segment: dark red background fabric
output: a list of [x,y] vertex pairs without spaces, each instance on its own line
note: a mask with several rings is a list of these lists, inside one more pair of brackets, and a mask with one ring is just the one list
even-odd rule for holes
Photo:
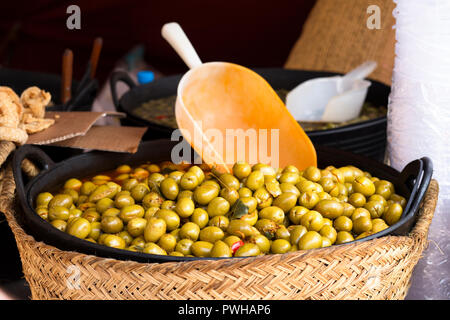
[[[265,1],[261,0],[221,1],[201,0],[175,1],[107,0],[72,1],[54,0],[42,0],[36,1],[15,0],[0,2],[0,65],[7,67],[55,73],[60,73],[62,54],[65,48],[71,48],[74,53],[74,77],[80,79],[90,55],[93,39],[98,36],[104,37],[104,45],[98,69],[99,78],[104,80],[119,59],[135,45],[143,43],[146,49],[146,61],[157,69],[166,74],[185,72],[187,68],[176,54],[160,35],[161,26],[167,22],[176,21],[181,24],[203,61],[224,61],[233,62],[250,67],[281,67],[286,60],[290,50],[301,33],[303,23],[316,0],[303,0],[291,1],[287,0]],[[67,7],[72,4],[77,4],[81,9],[81,30],[70,30],[66,29]],[[15,37],[10,37],[13,26],[20,26]]]

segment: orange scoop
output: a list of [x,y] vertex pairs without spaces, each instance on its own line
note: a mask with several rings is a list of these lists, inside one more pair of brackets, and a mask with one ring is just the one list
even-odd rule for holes
[[162,34],[172,45],[191,69],[179,82],[175,112],[177,123],[183,136],[206,163],[216,166],[219,170],[229,172],[233,164],[238,161],[245,161],[251,164],[266,163],[275,168],[294,165],[301,170],[309,166],[317,166],[317,161],[315,149],[309,138],[289,112],[283,102],[272,88],[261,76],[249,69],[235,64],[223,62],[213,62],[202,64],[180,26],[174,23],[164,25]]

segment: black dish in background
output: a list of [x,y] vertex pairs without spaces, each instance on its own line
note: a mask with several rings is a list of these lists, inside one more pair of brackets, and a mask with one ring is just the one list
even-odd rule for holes
[[[110,79],[110,84],[113,100],[118,111],[126,113],[127,117],[121,120],[123,125],[140,126],[149,127],[143,140],[152,140],[171,137],[173,128],[149,121],[135,115],[134,110],[146,102],[177,94],[177,87],[182,75],[178,75],[160,78],[148,84],[138,85],[123,71],[113,73]],[[384,158],[386,143],[386,134],[387,120],[385,116],[379,118],[329,130],[309,131],[307,134],[315,146],[327,146],[349,151],[353,153],[365,155],[382,162]],[[253,70],[265,78],[274,89],[284,89],[291,90],[299,84],[307,80],[319,77],[337,76],[336,73],[293,70],[278,68],[258,68]],[[372,85],[369,89],[366,101],[378,106],[387,106],[390,87],[376,81],[372,81]],[[118,99],[116,87],[118,82],[124,82],[130,89]],[[366,147],[370,146],[372,150],[365,152],[364,148],[354,147],[351,142],[358,137]],[[375,141],[369,139],[376,133],[380,134],[380,138]]]
[[[76,238],[58,230],[37,215],[33,208],[34,199],[41,191],[57,191],[67,179],[74,177],[80,178],[115,168],[119,165],[126,163],[134,165],[148,161],[157,162],[170,159],[171,148],[177,143],[167,140],[156,140],[142,143],[136,154],[113,154],[106,152],[90,152],[66,160],[56,164],[43,152],[38,148],[30,146],[23,146],[15,152],[13,163],[14,176],[17,186],[17,199],[22,210],[18,209],[25,229],[39,241],[43,241],[60,249],[122,260],[133,260],[141,262],[152,262],[159,263],[173,261],[187,261],[215,258],[196,258],[152,255],[111,248]],[[357,241],[365,241],[390,234],[395,235],[404,235],[408,233],[415,222],[419,211],[419,206],[429,185],[432,173],[432,163],[427,157],[414,161],[400,173],[392,168],[365,157],[330,148],[318,147],[317,150],[320,167],[353,165],[370,172],[381,179],[391,180],[394,184],[397,193],[407,198],[409,210],[405,210],[404,214],[398,223],[379,233]],[[36,162],[45,170],[29,182],[24,181],[20,166],[21,161],[26,157]]]

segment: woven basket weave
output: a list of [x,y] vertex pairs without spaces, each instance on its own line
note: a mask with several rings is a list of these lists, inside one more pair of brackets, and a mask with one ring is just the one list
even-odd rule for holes
[[[367,60],[373,60],[378,62],[378,68],[371,74],[369,78],[391,85],[392,71],[394,66],[395,48],[395,31],[392,27],[396,23],[392,13],[395,7],[394,1],[390,0],[318,0],[303,27],[302,34],[292,49],[285,65],[289,69],[299,69],[317,71],[325,71],[345,73]],[[368,29],[367,20],[372,15],[366,12],[370,5],[377,5],[380,9],[380,29]]]
[[14,200],[15,185],[10,167],[5,166],[1,183],[0,210],[4,212],[17,241],[26,280],[28,281],[33,299],[227,299],[402,299],[406,296],[412,272],[427,244],[428,229],[434,213],[438,195],[438,183],[432,180],[420,211],[420,218],[409,236],[389,236],[369,241],[306,251],[300,251],[282,255],[270,255],[253,258],[154,264],[150,264],[101,258],[90,255],[64,251],[37,241],[25,232],[19,222],[18,208]]

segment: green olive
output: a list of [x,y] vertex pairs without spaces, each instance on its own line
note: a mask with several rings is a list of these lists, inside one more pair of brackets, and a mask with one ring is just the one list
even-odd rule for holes
[[341,202],[336,201],[332,200],[323,200],[319,202],[318,202],[314,209],[320,213],[323,217],[331,219],[335,219],[342,215],[344,211],[344,207]]
[[243,162],[236,162],[233,167],[232,169],[233,173],[234,176],[240,180],[241,180],[248,177],[250,174],[252,170],[251,166],[247,163]]
[[372,201],[376,201],[382,203],[384,208],[385,207],[387,206],[387,202],[385,198],[382,196],[378,194],[373,194],[375,195],[370,196],[368,200],[369,200],[368,202]]
[[[353,229],[354,233],[359,234],[372,230],[373,224],[372,225],[372,221],[369,217],[363,216],[361,216],[353,221]],[[344,231],[349,231],[347,230],[341,230]]]
[[260,233],[257,229],[246,222],[241,220],[231,220],[227,229],[227,233],[243,238],[248,237],[252,237],[250,236]]
[[180,185],[181,189],[186,190],[194,190],[199,184],[199,180],[197,175],[193,172],[187,171],[189,172],[184,173],[182,177],[181,176]]
[[191,249],[192,254],[197,257],[206,257],[210,256],[212,250],[214,245],[213,243],[205,241],[197,241],[192,244]]
[[101,223],[99,222],[94,222],[92,223],[91,224],[91,230],[88,236],[88,238],[90,238],[97,241],[100,235],[102,230]]
[[323,247],[322,246],[322,237],[318,232],[314,231],[308,231],[299,240],[297,245],[299,250],[306,250]]
[[322,237],[324,237],[328,238],[331,242],[332,244],[335,243],[337,236],[337,232],[335,228],[334,229],[332,225],[324,225],[320,231],[319,232]]
[[136,204],[134,198],[130,195],[124,194],[122,194],[115,197],[114,203],[117,208],[120,209]]
[[240,198],[241,203],[244,205],[248,208],[248,212],[250,213],[255,211],[257,207],[258,203],[256,198],[252,196],[250,197],[248,197]]
[[201,208],[196,208],[190,218],[190,221],[198,225],[201,229],[208,225],[209,220],[209,216],[206,210],[205,210]]
[[180,228],[179,235],[181,239],[189,239],[195,241],[198,239],[200,232],[200,227],[196,224],[192,222],[187,222]]
[[96,210],[101,214],[103,214],[106,210],[114,207],[115,203],[116,202],[112,199],[108,198],[104,198],[96,202]]
[[50,221],[57,220],[61,220],[66,221],[68,220],[70,215],[70,211],[65,207],[61,206],[57,206],[55,205],[51,207],[50,207],[48,211],[48,218]]
[[148,180],[148,185],[150,186],[152,185],[157,186],[159,187],[161,183],[165,178],[161,173],[153,173],[149,175]]
[[214,179],[209,179],[205,181],[200,185],[202,186],[206,186],[206,185],[215,187],[219,192],[221,188],[221,187],[219,183]]
[[348,167],[342,167],[338,169],[341,172],[345,182],[347,183],[351,183],[353,182],[355,178],[354,171],[352,168]]
[[139,205],[131,205],[121,209],[119,216],[124,222],[124,223],[128,223],[131,219],[144,217],[145,211],[143,207]]
[[82,215],[81,217],[85,218],[87,220],[91,223],[100,221],[101,217],[101,216],[95,209],[93,210],[85,211]]
[[337,233],[336,242],[334,243],[338,244],[342,244],[347,243],[355,240],[354,239],[354,238],[350,232],[344,231],[340,231]]
[[332,244],[331,240],[329,238],[322,236],[322,248],[331,246]]
[[195,205],[194,201],[189,198],[182,198],[177,201],[175,208],[176,213],[182,218],[186,218],[190,217],[193,213],[195,209]]
[[351,231],[353,227],[353,223],[351,219],[349,217],[343,216],[339,216],[339,217],[335,219],[333,224],[335,229],[338,231],[346,231],[350,232]]
[[145,229],[147,224],[147,220],[143,218],[134,218],[129,221],[127,225],[127,230],[130,235],[134,237],[137,237],[143,235]]
[[395,193],[395,189],[393,184],[391,182],[384,180],[379,180],[374,183],[376,189],[375,193],[379,195],[380,195],[386,199],[388,199]]
[[125,241],[127,247],[128,246],[132,243],[133,237],[130,235],[128,231],[124,230],[120,232],[116,234],[116,235],[120,237]]
[[275,254],[282,254],[287,252],[291,249],[291,245],[289,241],[285,239],[277,239],[272,242],[270,251]]
[[91,225],[89,221],[83,218],[75,218],[75,219],[71,221],[71,223],[67,225],[67,229],[66,232],[71,235],[79,238],[83,239],[87,237],[91,231]]
[[289,183],[294,185],[296,184],[300,181],[300,177],[298,173],[288,172],[286,172],[282,174],[278,180],[281,183]]
[[201,185],[194,190],[194,199],[199,205],[203,206],[208,205],[210,201],[211,201],[219,195],[220,189],[221,188],[216,188],[215,186],[209,185]]
[[281,191],[280,195],[282,193],[294,193],[298,198],[301,194],[301,193],[297,187],[294,184],[290,183],[282,183],[278,185]]
[[210,256],[216,258],[220,258],[232,257],[232,252],[230,247],[224,242],[220,240],[215,242],[210,252]]
[[356,208],[351,217],[352,221],[354,221],[358,218],[364,216],[368,218],[371,218],[371,214],[370,213],[367,209],[363,208]]
[[82,184],[82,183],[79,179],[73,178],[70,179],[65,182],[63,189],[72,189],[78,192],[80,191]]
[[229,212],[230,208],[230,205],[228,201],[221,197],[217,197],[215,198],[209,202],[207,209],[207,211],[210,217],[221,216],[222,216]]
[[83,183],[80,189],[80,194],[88,196],[98,187],[95,184],[90,181],[87,181]]
[[402,206],[398,203],[394,203],[389,206],[387,210],[383,215],[383,217],[387,224],[391,226],[399,221],[402,215],[403,211],[403,210]]
[[144,231],[144,238],[146,242],[156,242],[160,239],[162,235],[166,233],[166,222],[162,219],[154,217],[153,217],[149,219],[148,220],[146,227]]
[[151,207],[160,207],[164,199],[156,192],[150,191],[152,192],[147,193],[142,200],[142,204],[145,209],[147,209]]
[[168,176],[168,177],[173,179],[174,180],[175,180],[179,185],[182,177],[182,176],[186,173],[178,170],[175,171],[172,171]]
[[47,192],[43,192],[38,195],[36,199],[36,207],[48,207],[50,201],[52,200],[53,196],[51,193]]
[[133,242],[132,240],[131,245],[137,246],[143,248],[144,248],[145,242],[145,240],[142,234],[141,236],[139,236],[133,239]]
[[161,180],[160,189],[165,198],[169,199],[170,200],[174,200],[177,198],[179,191],[179,187],[175,180],[171,178],[167,178],[162,181]]
[[105,236],[102,242],[102,244],[107,246],[110,247],[120,249],[124,249],[126,246],[125,240],[119,236],[110,234],[109,234]]
[[389,199],[390,200],[401,205],[403,207],[401,208],[405,208],[406,204],[407,203],[405,198],[399,195],[394,193],[394,195],[393,193]]
[[294,206],[289,212],[289,218],[291,222],[295,225],[299,225],[302,217],[303,217],[303,215],[309,211],[308,209],[302,206]]
[[106,210],[102,213],[102,218],[105,217],[110,216],[114,217],[118,217],[120,213],[120,210],[116,208],[110,208]]
[[237,236],[231,235],[229,236],[227,236],[223,241],[231,248],[235,243],[240,242],[241,242],[241,238]]
[[160,209],[169,210],[175,210],[176,204],[176,202],[172,200],[166,200],[162,202]]
[[142,252],[148,254],[163,255],[167,255],[167,252],[155,243],[149,242],[151,243],[146,243],[146,244]]
[[250,243],[256,244],[259,248],[262,253],[267,253],[270,251],[271,243],[268,238],[263,235],[259,234],[257,235],[251,236],[248,241]]
[[171,256],[175,256],[184,257],[184,256],[181,252],[175,251],[173,251],[168,254]]
[[368,197],[374,194],[376,190],[374,183],[370,180],[370,178],[363,176],[361,176],[356,178],[353,182],[353,189],[354,191],[362,194],[367,197]]
[[300,225],[296,225],[291,228],[290,229],[290,238],[289,238],[291,245],[298,245],[298,243],[302,236],[308,231],[305,226]]
[[188,172],[192,172],[192,173],[196,174],[196,175],[198,179],[198,184],[202,184],[203,183],[205,179],[205,175],[203,170],[198,166],[193,166],[189,168]]
[[78,192],[73,189],[64,189],[62,193],[62,194],[66,194],[70,196],[72,199],[74,204],[75,203],[78,201],[79,196]]
[[171,234],[166,233],[161,236],[158,242],[158,245],[167,252],[171,252],[174,251],[177,243],[177,240],[175,236]]
[[280,225],[278,229],[276,230],[275,234],[275,238],[278,239],[284,239],[289,241],[290,239],[290,233],[288,229],[284,225]]
[[245,185],[248,188],[253,191],[255,191],[260,188],[264,186],[264,176],[263,172],[259,171],[254,171],[250,173],[250,174],[247,178]]
[[251,243],[246,243],[240,247],[239,248],[235,253],[235,256],[238,257],[249,257],[256,256],[260,255],[261,252],[258,246],[258,245]]
[[301,218],[301,225],[305,226],[309,231],[320,231],[324,224],[324,219],[322,215],[317,211],[312,210],[308,212]]
[[156,213],[161,209],[157,207],[151,207],[146,210],[145,209],[144,218],[148,220],[149,218],[154,217]]
[[61,231],[64,232],[66,231],[67,223],[66,221],[58,219],[51,221],[52,226]]
[[280,208],[276,206],[271,206],[261,210],[259,213],[259,218],[262,219],[268,219],[273,221],[278,224],[279,224],[283,223],[285,216],[285,215],[284,211]]
[[191,253],[191,248],[194,241],[190,239],[182,239],[176,243],[175,251],[182,253],[184,256],[192,254]]
[[241,198],[245,198],[254,196],[253,195],[253,191],[248,188],[244,187],[238,190],[239,196]]
[[231,174],[227,173],[223,173],[225,174],[221,174],[219,178],[220,182],[227,188],[238,190],[240,186],[240,182],[239,182],[238,178],[237,178]]
[[371,232],[374,233],[380,232],[388,228],[389,227],[384,220],[380,219],[376,219],[372,220],[372,227]]
[[298,168],[293,165],[289,165],[285,167],[282,171],[282,173],[285,173],[290,172],[300,174],[300,172]]
[[130,190],[131,195],[133,199],[137,202],[142,202],[142,201],[146,194],[148,194],[150,191],[149,187],[145,184],[143,183],[139,183]]
[[49,209],[56,206],[60,207],[64,207],[68,209],[72,206],[73,202],[73,201],[72,197],[66,194],[57,194],[49,201],[48,205]]
[[308,209],[313,209],[320,201],[320,199],[317,193],[313,191],[308,191],[301,194],[298,200],[299,204],[300,205]]
[[102,218],[101,223],[101,227],[103,232],[108,233],[117,233],[121,231],[122,231],[124,225],[122,220],[118,217],[111,216],[107,216]]
[[88,201],[91,202],[96,202],[104,198],[114,198],[117,193],[121,190],[121,187],[117,184],[113,182],[108,182],[106,183],[98,186],[89,196]]
[[324,191],[328,193],[336,187],[336,182],[332,179],[334,178],[328,177],[322,177],[319,182],[319,184],[323,187]]
[[384,204],[381,202],[372,200],[372,201],[367,202],[364,207],[364,208],[368,210],[370,214],[372,219],[379,218],[383,215],[384,211]]
[[209,220],[208,225],[211,226],[217,227],[223,230],[225,232],[229,225],[229,219],[225,216],[216,216]]
[[188,198],[192,200],[194,200],[193,193],[193,191],[189,190],[184,190],[180,191],[177,197],[177,200],[179,200],[183,198]]
[[277,230],[280,228],[279,223],[278,225],[275,221],[268,219],[263,218],[258,220],[254,226],[260,233],[269,239],[273,239],[276,235]]
[[284,193],[283,193],[274,199],[272,205],[281,209],[286,213],[287,213],[295,206],[297,202],[297,198],[296,194],[288,192]]
[[230,206],[234,205],[239,198],[239,194],[237,190],[236,189],[228,188],[223,188],[220,192],[220,194],[219,195],[230,203]]
[[342,215],[347,217],[351,217],[355,210],[355,207],[349,203],[346,202],[342,203],[342,204],[344,208],[343,214]]
[[164,209],[160,209],[155,215],[156,218],[160,218],[164,220],[166,223],[166,227],[168,231],[172,231],[176,229],[180,226],[180,217],[175,211]]

